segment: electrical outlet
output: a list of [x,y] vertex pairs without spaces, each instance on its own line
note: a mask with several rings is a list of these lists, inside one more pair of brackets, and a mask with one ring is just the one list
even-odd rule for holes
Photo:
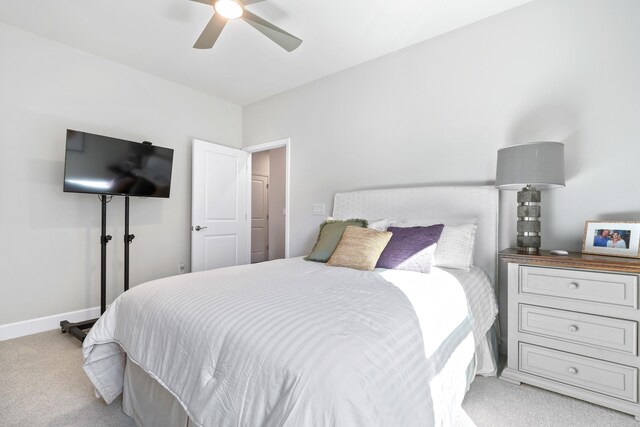
[[185,271],[185,264],[181,262],[181,263],[178,264],[178,272],[179,274],[183,274]]
[[325,205],[321,203],[316,203],[312,204],[312,215],[320,215],[324,216],[325,214]]

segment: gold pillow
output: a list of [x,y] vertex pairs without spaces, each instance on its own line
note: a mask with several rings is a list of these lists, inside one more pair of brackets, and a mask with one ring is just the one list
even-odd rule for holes
[[371,229],[352,226],[347,226],[338,245],[328,261],[326,265],[346,267],[362,270],[373,270],[382,252],[391,238],[392,232],[384,232]]

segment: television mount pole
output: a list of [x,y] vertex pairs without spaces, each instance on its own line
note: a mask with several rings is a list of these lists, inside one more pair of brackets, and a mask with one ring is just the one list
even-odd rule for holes
[[129,247],[135,237],[135,235],[129,233],[129,196],[125,196],[125,214],[124,247],[124,291],[127,291],[129,288]]
[[[107,195],[100,195],[99,197],[101,201],[101,235],[100,239],[101,249],[101,297],[100,314],[102,315],[106,309],[106,247],[112,236],[106,234],[106,213]],[[63,333],[68,333],[82,342],[86,338],[87,334],[85,331],[91,328],[98,319],[89,320],[73,323],[71,323],[66,320],[60,321],[60,326]]]

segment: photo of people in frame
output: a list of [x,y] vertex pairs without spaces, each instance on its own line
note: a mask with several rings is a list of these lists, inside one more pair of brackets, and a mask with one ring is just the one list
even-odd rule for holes
[[582,253],[587,254],[625,257],[636,258],[640,258],[640,221],[595,221],[587,220],[585,224],[582,242]]
[[602,247],[620,249],[625,249],[629,248],[629,245],[631,230],[615,229],[617,230],[607,229],[596,229],[594,233],[593,247]]

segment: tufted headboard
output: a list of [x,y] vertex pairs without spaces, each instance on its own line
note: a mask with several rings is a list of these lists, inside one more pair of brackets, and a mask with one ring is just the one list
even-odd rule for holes
[[371,220],[386,219],[407,222],[423,223],[428,222],[436,223],[440,222],[451,225],[469,223],[477,223],[477,229],[474,254],[474,264],[484,270],[494,284],[496,275],[498,242],[498,190],[491,186],[425,186],[421,187],[389,188],[336,193],[334,200],[333,215],[337,219],[362,218]]

